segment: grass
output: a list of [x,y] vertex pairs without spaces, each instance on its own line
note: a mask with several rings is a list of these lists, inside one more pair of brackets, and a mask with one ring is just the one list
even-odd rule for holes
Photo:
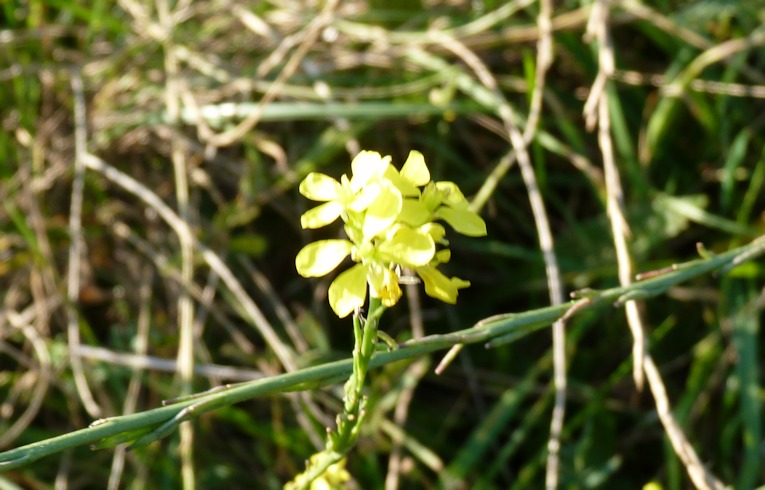
[[[330,279],[304,280],[294,270],[294,257],[304,243],[340,232],[300,230],[299,217],[312,204],[299,195],[296,185],[312,170],[338,177],[361,148],[390,154],[399,167],[411,148],[424,153],[435,180],[457,181],[488,223],[488,238],[453,238],[450,272],[473,282],[455,306],[439,304],[415,288],[399,306],[387,312],[380,327],[398,341],[461,330],[495,314],[522,312],[550,306],[549,255],[540,250],[540,210],[530,205],[528,170],[533,170],[565,292],[616,287],[625,277],[698,258],[696,242],[718,254],[750,242],[765,230],[763,136],[765,83],[760,2],[611,2],[606,18],[587,2],[553,2],[549,38],[538,18],[547,2],[183,2],[33,1],[0,3],[0,232],[0,450],[5,451],[85,428],[95,419],[148,411],[175,397],[226,383],[320,366],[349,356],[353,340],[351,325],[334,317],[325,298]],[[566,325],[565,345],[557,341],[558,360],[547,328],[491,349],[467,345],[440,376],[433,373],[443,354],[426,354],[373,369],[368,387],[371,408],[359,443],[346,464],[358,488],[541,488],[545,481],[555,394],[553,379],[565,347],[567,391],[557,474],[559,488],[640,488],[652,481],[669,490],[701,486],[666,435],[674,420],[708,471],[735,489],[765,485],[762,454],[763,261],[753,260],[724,275],[702,275],[641,303],[629,321],[623,309],[600,308],[578,312]],[[320,389],[279,393],[202,414],[183,430],[137,450],[75,448],[0,474],[7,488],[50,488],[65,480],[71,488],[277,488],[301,471],[341,405],[342,378]],[[644,331],[649,355],[644,370],[634,372],[635,332]],[[657,411],[654,373],[660,375],[671,411]],[[552,42],[553,63],[546,69],[544,39]]]

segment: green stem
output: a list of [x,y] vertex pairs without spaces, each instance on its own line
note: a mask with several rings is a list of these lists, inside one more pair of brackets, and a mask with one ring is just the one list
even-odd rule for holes
[[[194,416],[222,407],[261,397],[292,391],[316,389],[334,384],[348,377],[357,367],[356,359],[347,359],[229,386],[166,406],[128,415],[99,420],[89,427],[12,449],[0,454],[0,472],[27,465],[39,459],[79,446],[100,443],[98,447],[109,447],[120,442],[130,442],[149,432],[159,429],[185,410],[193,408]],[[416,359],[433,352],[448,349],[458,344],[485,343],[553,322],[565,315],[569,316],[610,303],[616,302],[623,297],[640,293],[646,298],[660,294],[669,288],[699,276],[718,270],[722,272],[765,253],[765,236],[747,245],[716,255],[678,265],[674,271],[637,282],[627,286],[592,292],[589,296],[590,302],[574,303],[488,318],[469,328],[443,335],[432,335],[421,339],[411,340],[388,352],[377,352],[366,367],[372,369],[405,360]],[[382,311],[376,314],[370,311],[370,320],[377,321]],[[358,333],[362,333],[360,319]]]
[[353,352],[353,371],[345,386],[344,411],[336,417],[337,428],[333,431],[328,431],[326,449],[316,454],[308,461],[306,470],[285,486],[285,489],[301,489],[308,488],[312,482],[325,473],[329,467],[341,461],[356,444],[365,414],[366,398],[363,394],[363,390],[368,370],[377,345],[379,319],[385,309],[379,298],[370,298],[369,313],[365,323],[358,314],[354,315],[354,328],[355,344]]

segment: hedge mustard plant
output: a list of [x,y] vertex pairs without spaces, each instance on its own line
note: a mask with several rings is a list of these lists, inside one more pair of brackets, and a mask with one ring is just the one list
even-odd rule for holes
[[[305,472],[297,476],[286,488],[304,488],[326,485],[330,477],[336,484],[338,473],[350,477],[346,472],[332,472],[355,444],[365,412],[366,399],[361,395],[368,367],[378,341],[378,321],[385,309],[396,304],[401,296],[402,271],[407,268],[417,275],[424,285],[426,294],[450,304],[455,304],[459,290],[469,286],[471,282],[455,277],[446,277],[437,267],[450,260],[445,227],[436,221],[443,221],[459,233],[476,237],[486,235],[486,225],[482,218],[468,208],[468,201],[454,182],[432,182],[423,154],[412,150],[400,171],[391,164],[391,158],[372,151],[362,151],[351,162],[351,178],[343,174],[339,181],[320,173],[309,173],[298,188],[306,198],[324,203],[301,215],[302,228],[321,228],[341,218],[347,238],[322,240],[306,245],[296,256],[296,269],[303,277],[319,277],[330,273],[349,257],[355,264],[332,281],[327,294],[331,308],[341,319],[352,313],[355,339],[353,372],[345,386],[344,410],[337,418],[337,429],[328,431],[326,448],[309,459]],[[359,313],[367,301],[367,294],[369,298],[368,316],[365,320]]]

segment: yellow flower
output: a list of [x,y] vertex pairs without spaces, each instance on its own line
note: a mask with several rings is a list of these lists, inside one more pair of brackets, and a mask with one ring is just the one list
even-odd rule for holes
[[430,235],[422,230],[417,230],[401,225],[396,225],[389,230],[385,237],[375,242],[366,242],[352,249],[352,259],[360,263],[341,274],[331,284],[328,292],[330,304],[335,312],[340,317],[346,316],[365,303],[367,284],[373,297],[380,298],[384,306],[394,306],[402,295],[397,274],[393,269],[397,266],[402,266],[415,268],[429,264],[435,256],[435,245]]
[[310,210],[301,216],[301,227],[306,228],[318,228],[328,225],[341,216],[346,221],[352,218],[353,213],[360,213],[367,211],[371,216],[381,220],[383,224],[370,222],[370,226],[376,226],[383,229],[385,224],[392,224],[399,211],[401,196],[400,192],[390,184],[382,181],[382,177],[390,166],[390,157],[383,158],[376,152],[363,151],[352,161],[352,177],[342,176],[340,182],[322,173],[312,172],[300,183],[299,190],[306,198],[325,203]]
[[457,278],[447,278],[436,267],[448,261],[450,254],[448,249],[436,250],[436,244],[447,246],[444,227],[433,220],[443,220],[458,232],[471,236],[486,235],[486,225],[478,215],[468,209],[468,201],[453,182],[432,182],[422,153],[411,151],[400,172],[391,165],[389,156],[382,157],[378,152],[363,151],[352,160],[352,177],[343,175],[339,181],[320,173],[310,173],[300,185],[300,191],[305,197],[324,203],[303,214],[301,221],[303,228],[317,228],[331,223],[339,217],[344,221],[348,239],[321,240],[307,245],[296,256],[296,270],[305,277],[317,277],[330,273],[349,255],[356,264],[336,277],[328,291],[330,305],[340,318],[365,305],[368,287],[371,297],[380,298],[385,307],[394,305],[402,295],[397,272],[401,267],[411,268],[423,279],[426,294],[449,303],[455,303],[459,289],[469,286],[470,282]]
[[393,269],[397,265],[414,268],[429,264],[435,256],[435,244],[430,233],[398,224],[389,228],[385,235],[373,241],[360,241],[355,244],[348,240],[337,239],[316,241],[307,245],[296,256],[296,268],[303,277],[315,277],[322,276],[332,271],[349,255],[358,264],[340,274],[331,284],[328,292],[330,305],[338,316],[343,318],[365,304],[368,283],[372,295],[381,299],[384,306],[392,306],[399,300],[401,293],[397,276]]

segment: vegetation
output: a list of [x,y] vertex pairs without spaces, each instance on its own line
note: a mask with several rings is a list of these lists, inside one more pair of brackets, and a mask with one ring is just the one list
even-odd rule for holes
[[[351,261],[336,270],[298,275],[296,256],[308,243],[345,238],[339,222],[304,230],[300,218],[315,205],[299,193],[307,175],[350,176],[350,162],[364,149],[390,156],[398,169],[418,151],[427,163],[429,180],[456,183],[470,202],[470,227],[485,222],[487,233],[449,233],[450,261],[426,244],[429,260],[405,263],[427,283],[401,284],[401,299],[367,308],[367,319],[385,336],[354,385],[364,423],[345,427],[356,447],[320,481],[358,488],[720,488],[765,485],[762,437],[763,264],[765,225],[765,118],[765,7],[760,0],[736,1],[422,1],[138,2],[11,1],[0,3],[0,292],[0,487],[18,488],[279,488],[306,470],[306,460],[321,450],[338,414],[349,410],[343,387],[356,365],[349,359],[364,325],[360,310],[326,299],[332,283]],[[431,259],[456,283],[437,300],[426,290]]]

